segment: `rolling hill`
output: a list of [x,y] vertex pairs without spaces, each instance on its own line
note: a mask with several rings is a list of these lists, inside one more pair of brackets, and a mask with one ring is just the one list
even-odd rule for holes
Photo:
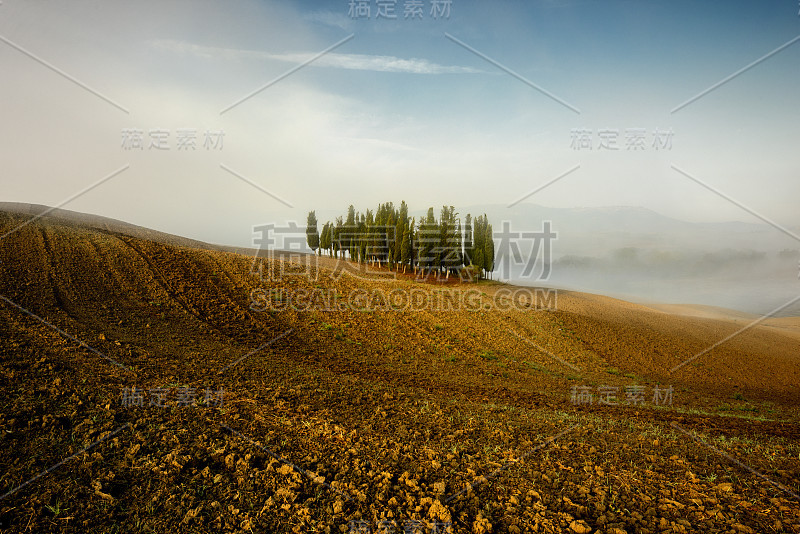
[[355,525],[431,528],[448,524],[451,532],[793,532],[800,528],[800,416],[800,322],[797,318],[763,319],[721,309],[649,307],[597,295],[563,291],[532,293],[497,282],[435,284],[377,269],[367,270],[326,258],[295,258],[211,245],[102,218],[58,210],[30,222],[44,207],[2,204],[0,239],[0,472],[0,526],[4,531],[159,532],[175,529],[190,532],[347,532]]

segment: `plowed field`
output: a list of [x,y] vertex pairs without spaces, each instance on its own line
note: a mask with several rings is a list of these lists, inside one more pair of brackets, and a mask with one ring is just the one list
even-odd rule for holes
[[[117,226],[47,215],[0,239],[0,530],[6,532],[611,532],[800,532],[800,322],[791,318],[764,321],[736,334],[753,321],[742,316],[673,314],[601,296],[558,291],[556,306],[508,305],[509,286],[491,282],[438,284],[404,276],[342,274],[336,261],[325,258],[305,276],[293,275],[285,258],[251,256],[185,244]],[[0,235],[29,220],[30,215],[0,211]],[[425,306],[403,306],[402,294],[428,296]],[[469,306],[432,305],[443,295]],[[303,296],[324,295],[326,307]]]

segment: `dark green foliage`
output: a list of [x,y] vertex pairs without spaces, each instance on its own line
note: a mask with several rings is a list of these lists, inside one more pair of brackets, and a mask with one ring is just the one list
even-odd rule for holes
[[468,267],[472,262],[473,250],[473,241],[472,224],[471,215],[467,214],[465,219],[464,238],[464,253],[463,264]]
[[326,249],[330,253],[332,241],[332,226],[330,222],[326,222],[323,227],[319,242],[320,252]]
[[491,273],[494,269],[494,256],[495,252],[492,234],[492,227],[485,215],[475,217],[474,222],[471,260],[471,264],[479,268],[482,272]]
[[492,229],[485,215],[473,219],[470,213],[466,215],[463,231],[460,217],[453,206],[443,206],[438,221],[431,206],[419,222],[408,217],[408,206],[402,201],[399,210],[390,202],[379,205],[375,211],[367,209],[365,213],[357,212],[352,204],[348,208],[346,219],[337,216],[335,223],[327,223],[323,226],[322,235],[316,234],[316,217],[314,212],[309,213],[307,232],[309,246],[314,250],[318,248],[328,250],[331,256],[345,259],[345,250],[351,261],[374,264],[398,270],[402,267],[404,272],[409,268],[426,276],[433,273],[458,275],[464,266],[474,266],[482,274],[494,270],[494,244],[492,238]]
[[315,211],[311,210],[308,214],[306,232],[308,246],[310,247],[315,253],[320,246],[320,236],[318,230],[318,225]]

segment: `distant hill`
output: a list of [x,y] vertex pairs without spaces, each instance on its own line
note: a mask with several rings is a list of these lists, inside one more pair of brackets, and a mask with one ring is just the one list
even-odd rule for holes
[[[548,283],[560,287],[615,296],[640,302],[657,301],[679,304],[690,303],[727,307],[757,314],[768,313],[800,293],[797,262],[800,258],[800,243],[770,225],[758,222],[742,222],[694,223],[671,218],[641,207],[552,208],[532,204],[520,204],[509,208],[503,205],[478,205],[462,208],[459,213],[487,213],[496,233],[501,230],[503,220],[509,220],[511,232],[539,231],[543,221],[549,220],[558,237],[552,244],[551,275],[546,281],[529,280],[521,276],[524,266],[508,261],[510,251],[498,245],[495,277],[522,284]],[[779,312],[787,316],[800,315],[800,302]],[[523,255],[531,249],[532,241],[520,240]],[[800,235],[800,228],[791,227],[787,229]]]
[[[800,243],[764,223],[735,221],[710,223],[693,223],[665,216],[647,208],[623,206],[612,207],[568,208],[555,208],[523,203],[509,208],[504,205],[474,205],[461,208],[459,212],[462,216],[467,213],[486,213],[497,231],[502,220],[511,220],[513,229],[525,231],[539,229],[543,220],[553,221],[553,229],[559,233],[559,255],[580,253],[589,256],[598,255],[613,249],[635,246],[668,248],[716,250],[726,248],[746,248],[761,251],[773,251],[785,248],[800,248]],[[800,235],[800,228],[793,229]]]
[[153,241],[165,244],[208,250],[213,250],[249,253],[254,252],[247,248],[222,245],[211,244],[159,231],[106,217],[58,208],[54,209],[48,206],[36,204],[0,202],[0,212],[35,217],[43,215],[50,221],[65,223],[77,227],[105,231]]

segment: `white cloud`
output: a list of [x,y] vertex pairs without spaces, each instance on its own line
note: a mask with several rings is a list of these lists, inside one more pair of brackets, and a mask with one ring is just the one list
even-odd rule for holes
[[[393,56],[358,54],[345,54],[332,52],[324,55],[313,62],[312,66],[357,70],[421,74],[468,74],[481,73],[485,71],[469,67],[442,65],[419,58],[404,59]],[[305,62],[314,57],[316,53],[295,53],[277,54],[254,50],[224,48],[199,45],[180,41],[163,39],[151,41],[150,45],[160,50],[169,51],[179,54],[189,54],[208,59],[215,57],[221,57],[227,59],[250,59],[273,60],[297,64]]]
[[351,31],[354,25],[352,19],[341,13],[337,13],[329,11],[315,11],[307,13],[303,17],[304,19],[313,22],[333,27],[339,28],[346,31]]

